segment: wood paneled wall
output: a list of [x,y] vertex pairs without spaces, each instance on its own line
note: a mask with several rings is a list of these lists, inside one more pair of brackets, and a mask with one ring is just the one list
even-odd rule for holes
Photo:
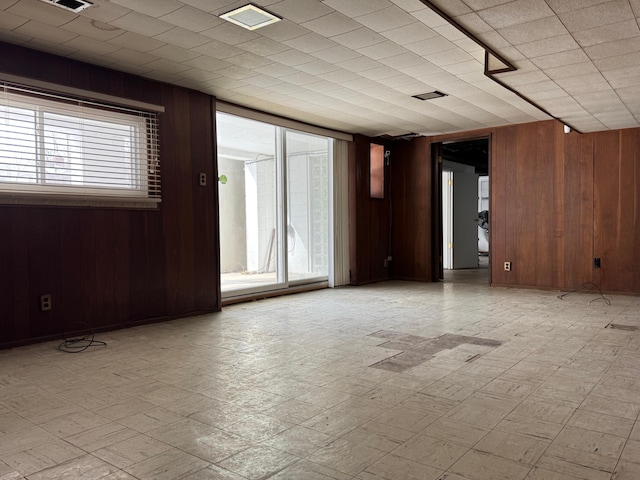
[[361,135],[354,135],[354,141],[350,143],[349,160],[350,250],[350,278],[351,284],[358,285],[385,280],[389,278],[389,268],[384,266],[384,261],[389,254],[390,211],[389,182],[389,167],[385,165],[385,194],[383,199],[371,198],[369,178],[370,166],[369,160],[371,143],[384,144],[384,140],[376,139]]
[[[433,194],[436,184],[432,181],[433,163],[429,146],[431,142],[462,140],[490,135],[491,139],[490,186],[490,229],[491,277],[493,285],[564,289],[572,289],[592,280],[605,291],[640,293],[640,156],[640,128],[585,134],[564,134],[562,124],[553,120],[414,140],[405,144],[395,143],[391,165],[393,218],[392,234],[393,278],[426,281],[435,277],[435,228],[428,228],[435,215]],[[593,257],[601,257],[602,266],[598,269],[593,267]],[[512,261],[512,272],[504,272],[504,261]]]
[[[160,136],[162,179],[162,202],[157,210],[149,211],[112,208],[77,208],[0,206],[0,348],[45,338],[56,338],[61,332],[79,328],[73,322],[85,322],[97,329],[120,328],[136,324],[220,309],[218,254],[217,187],[214,154],[214,100],[205,94],[156,82],[7,44],[0,43],[0,71],[16,75],[161,105],[166,109],[160,118]],[[40,312],[40,294],[51,293],[53,309],[48,312]],[[209,177],[208,187],[199,187],[198,175],[202,171]]]

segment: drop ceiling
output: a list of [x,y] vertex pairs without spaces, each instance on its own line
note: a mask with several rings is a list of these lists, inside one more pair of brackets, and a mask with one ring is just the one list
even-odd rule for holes
[[[640,118],[640,32],[636,15],[640,16],[640,0],[601,1],[597,0],[432,0],[433,4],[471,35],[472,39],[420,0],[256,0],[252,1],[283,19],[253,32],[225,21],[218,16],[248,2],[221,0],[94,0],[92,6],[75,14],[39,0],[0,0],[0,40],[206,92],[221,100],[337,130],[370,135],[404,135],[410,132],[430,135],[556,118],[583,132],[636,127]],[[494,74],[508,89],[484,74],[485,45],[516,67],[515,71]],[[423,102],[411,97],[436,90],[448,96]],[[520,96],[539,104],[541,110]]]

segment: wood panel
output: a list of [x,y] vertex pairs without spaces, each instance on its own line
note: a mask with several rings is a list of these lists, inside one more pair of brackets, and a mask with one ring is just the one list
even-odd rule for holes
[[389,168],[385,166],[385,194],[383,199],[370,198],[369,167],[370,143],[384,144],[384,140],[376,139],[356,134],[350,152],[349,172],[350,180],[350,246],[351,284],[361,284],[386,280],[390,274],[383,264],[389,252],[390,207],[389,196]]
[[406,141],[396,141],[391,147],[391,189],[393,214],[392,235],[392,256],[391,269],[392,277],[398,279],[425,281],[431,281],[434,273],[432,266],[432,219],[434,213],[432,196],[434,186],[432,180],[433,161],[431,157],[431,142],[426,138],[422,137]]
[[[215,180],[213,113],[214,104],[208,95],[89,65],[12,45],[0,43],[0,70],[7,73],[161,105],[166,109],[160,117],[160,146],[163,198],[158,209],[149,211],[113,208],[83,208],[0,206],[0,221],[3,225],[0,237],[0,259],[3,269],[0,279],[0,348],[57,336],[63,331],[77,329],[74,322],[85,322],[97,329],[121,328],[131,325],[220,309],[217,224],[217,187]],[[53,311],[40,312],[40,294],[52,293]],[[210,181],[206,187],[198,186],[198,172],[206,173]]]

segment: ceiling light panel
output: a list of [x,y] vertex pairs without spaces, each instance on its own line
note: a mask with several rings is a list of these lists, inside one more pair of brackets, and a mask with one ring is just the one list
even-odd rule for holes
[[281,18],[262,9],[252,4],[248,4],[244,6],[233,10],[219,16],[221,18],[249,30],[254,30],[279,21],[281,20]]
[[448,95],[439,91],[432,91],[434,92],[430,92],[422,94],[411,96],[414,98],[421,100],[429,100],[444,97]]

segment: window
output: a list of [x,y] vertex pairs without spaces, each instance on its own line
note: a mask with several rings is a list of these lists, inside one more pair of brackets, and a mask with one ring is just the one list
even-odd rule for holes
[[31,199],[26,203],[46,203],[44,199],[76,199],[125,200],[153,204],[160,202],[160,172],[159,167],[157,113],[149,112],[56,95],[10,84],[0,84],[0,197],[3,202],[19,203],[26,198]]

